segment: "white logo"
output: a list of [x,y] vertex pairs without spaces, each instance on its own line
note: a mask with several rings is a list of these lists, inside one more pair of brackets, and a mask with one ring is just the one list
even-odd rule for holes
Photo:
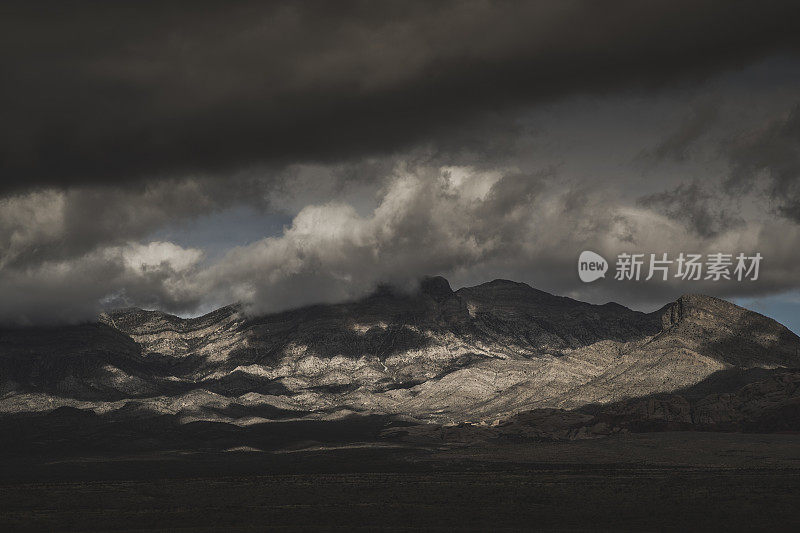
[[608,263],[603,257],[596,253],[591,251],[584,251],[579,255],[578,266],[578,273],[582,282],[592,282],[600,278],[604,278],[608,268]]
[[[694,281],[705,280],[715,281],[726,280],[742,281],[746,280],[755,281],[759,279],[760,264],[763,258],[759,252],[749,256],[743,253],[715,253],[707,254],[704,262],[702,253],[680,253],[676,258],[670,259],[668,253],[655,254],[633,253],[621,253],[617,256],[615,280],[648,281],[654,278],[661,281],[668,281],[671,277]],[[676,273],[671,275],[672,264],[676,265]]]

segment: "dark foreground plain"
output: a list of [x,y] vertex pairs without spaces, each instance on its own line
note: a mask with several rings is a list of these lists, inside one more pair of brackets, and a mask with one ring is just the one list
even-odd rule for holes
[[175,531],[461,530],[644,531],[751,530],[796,531],[800,529],[800,435],[687,432],[664,432],[620,435],[572,442],[444,443],[440,446],[411,446],[399,441],[327,444],[307,442],[269,451],[249,449],[199,452],[163,451],[120,455],[107,452],[89,456],[66,453],[45,458],[19,453],[3,456],[0,489],[0,526],[3,531]]

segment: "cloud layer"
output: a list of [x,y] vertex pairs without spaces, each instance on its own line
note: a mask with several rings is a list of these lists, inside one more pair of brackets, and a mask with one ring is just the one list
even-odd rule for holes
[[[166,1],[135,4],[5,2],[0,8],[0,60],[9,81],[0,90],[0,323],[71,322],[90,319],[106,307],[133,305],[191,314],[239,300],[257,313],[359,297],[385,282],[408,288],[423,275],[446,275],[457,287],[503,277],[579,298],[653,307],[688,291],[742,298],[798,290],[800,226],[800,70],[797,2],[556,2],[470,1],[462,2],[286,2],[186,3]],[[574,264],[582,250],[594,250],[612,261],[618,253],[759,252],[766,258],[758,283],[578,282]]]
[[228,174],[248,165],[335,160],[389,152],[440,138],[455,126],[522,105],[530,105],[571,95],[659,87],[741,66],[770,54],[796,51],[800,39],[796,30],[800,6],[795,2],[664,1],[599,3],[590,1],[530,2],[472,0],[445,2],[278,2],[192,3],[162,0],[127,6],[94,2],[4,2],[0,12],[0,58],[6,78],[0,100],[3,127],[0,136],[1,192],[45,185],[119,184],[132,180],[211,172]]
[[[342,200],[304,206],[280,234],[235,247],[213,261],[204,261],[202,250],[161,242],[98,243],[90,252],[4,266],[0,282],[4,297],[0,307],[0,320],[20,323],[88,320],[105,307],[135,305],[185,313],[238,301],[257,314],[317,303],[342,301],[363,296],[383,282],[410,289],[425,274],[443,274],[459,286],[501,277],[524,281],[542,289],[600,302],[620,299],[630,304],[655,306],[683,292],[701,292],[726,296],[748,296],[797,288],[797,252],[784,242],[800,242],[800,226],[786,219],[763,219],[727,226],[714,222],[715,231],[688,231],[706,222],[692,218],[708,199],[691,187],[666,192],[638,204],[621,201],[604,192],[601,185],[566,186],[553,168],[532,174],[509,168],[487,172],[470,167],[412,167],[396,166],[376,193],[374,208],[364,209]],[[588,286],[578,282],[575,268],[578,255],[584,250],[598,251],[613,264],[618,253],[668,253],[674,258],[680,253],[761,253],[767,260],[758,283],[700,281],[689,285],[678,280],[628,283],[605,279]],[[49,238],[53,220],[40,216],[42,230],[18,235],[13,244],[22,248],[26,238],[34,242]],[[27,210],[56,193],[38,193],[25,197]],[[685,197],[699,198],[700,205]]]

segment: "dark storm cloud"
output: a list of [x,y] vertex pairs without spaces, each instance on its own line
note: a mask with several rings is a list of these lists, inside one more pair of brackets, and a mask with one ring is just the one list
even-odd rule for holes
[[733,229],[744,224],[744,221],[736,217],[724,208],[719,207],[722,203],[697,182],[691,183],[682,183],[670,190],[643,196],[639,200],[639,204],[645,207],[653,208],[662,213],[681,223],[701,237],[708,238],[717,236],[721,232]]
[[798,4],[794,2],[669,1],[651,2],[380,2],[132,2],[5,2],[0,10],[0,59],[5,79],[0,90],[2,193],[37,186],[60,186],[229,170],[256,163],[322,160],[355,157],[436,139],[443,131],[478,115],[573,93],[659,85],[743,64],[772,53],[798,49]]
[[728,146],[732,167],[731,174],[725,185],[734,194],[760,187],[760,179],[766,180],[765,192],[774,203],[778,213],[800,224],[800,103],[783,118],[772,121],[762,128],[742,135]]
[[680,125],[678,129],[659,143],[655,148],[644,155],[649,155],[659,160],[672,159],[676,161],[685,161],[689,156],[689,151],[693,144],[705,133],[717,117],[718,109],[713,103],[706,103],[695,105],[689,117]]

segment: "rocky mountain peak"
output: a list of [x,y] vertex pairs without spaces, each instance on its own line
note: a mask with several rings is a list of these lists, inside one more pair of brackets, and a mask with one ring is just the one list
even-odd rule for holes
[[717,359],[736,366],[746,367],[765,366],[782,366],[795,367],[800,366],[800,338],[783,325],[765,316],[716,297],[697,294],[686,294],[663,308],[661,318],[663,329],[688,342],[697,344],[698,351],[712,355]]
[[430,296],[437,300],[451,297],[454,293],[448,281],[444,277],[438,276],[431,277],[425,277],[420,282],[420,292],[421,292]]

